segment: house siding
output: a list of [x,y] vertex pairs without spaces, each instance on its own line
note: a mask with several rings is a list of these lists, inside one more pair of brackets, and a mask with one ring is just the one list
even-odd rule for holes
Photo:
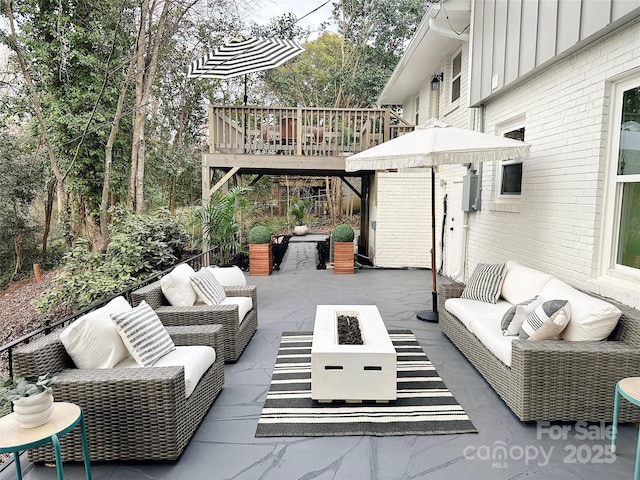
[[[512,86],[581,48],[600,36],[604,36],[640,14],[638,2],[626,0],[576,0],[570,1],[548,0],[474,0],[473,12],[472,41],[474,59],[478,59],[472,67],[471,76],[473,80],[470,99],[470,105],[478,105],[492,96],[502,94],[501,90]],[[497,82],[491,83],[495,75]]]
[[640,307],[640,282],[613,283],[599,279],[599,244],[601,236],[606,235],[602,223],[608,167],[607,148],[611,82],[631,72],[640,76],[640,22],[593,44],[523,83],[485,106],[485,132],[499,134],[500,124],[520,115],[525,115],[525,140],[532,145],[530,158],[524,161],[522,191],[519,201],[505,206],[496,201],[496,163],[483,165],[482,193],[483,209],[472,215],[468,241],[467,277],[477,263],[511,259],[549,272],[578,287],[599,293],[636,307]]

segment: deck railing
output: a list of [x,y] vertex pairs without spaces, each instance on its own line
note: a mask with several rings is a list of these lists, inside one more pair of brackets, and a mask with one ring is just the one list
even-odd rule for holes
[[339,156],[360,152],[414,128],[391,110],[387,109],[340,109],[239,106],[211,106],[209,114],[210,144],[210,153],[244,154],[324,155]]
[[[81,316],[89,312],[105,305],[113,299],[119,296],[123,296],[131,304],[131,293],[136,290],[157,280],[171,271],[174,267],[172,267],[149,277],[122,291],[94,303],[78,312],[56,321],[47,324],[11,342],[0,347],[0,359],[6,354],[7,358],[0,363],[0,371],[4,371],[7,367],[9,376],[13,376],[13,351],[16,347],[29,342],[37,337],[51,333],[54,329],[65,326]],[[213,259],[214,250],[210,250],[196,255],[184,261],[197,271],[202,267],[210,265]]]

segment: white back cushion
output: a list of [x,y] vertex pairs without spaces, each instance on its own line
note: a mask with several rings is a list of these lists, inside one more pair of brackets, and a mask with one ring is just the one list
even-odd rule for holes
[[226,267],[221,267],[213,266],[211,267],[207,267],[220,283],[221,285],[226,286],[242,286],[246,285],[246,278],[244,274],[240,268],[236,266]]
[[171,305],[176,306],[193,306],[197,298],[197,295],[190,282],[190,276],[196,274],[192,267],[184,263],[176,266],[171,272],[160,279],[161,289],[164,295]]
[[112,368],[127,357],[129,353],[114,325],[110,315],[129,311],[133,309],[123,296],[115,298],[105,305],[79,318],[61,332],[60,337],[61,341],[77,368],[84,369],[93,369]]
[[506,272],[501,292],[501,296],[510,303],[515,304],[521,303],[533,298],[540,293],[543,288],[553,277],[552,275],[527,267],[521,265],[516,262],[509,260],[506,264]]
[[559,279],[554,278],[548,282],[541,292],[541,299],[550,300],[555,298],[568,300],[571,312],[571,319],[561,335],[562,340],[579,341],[598,341],[606,339],[616,326],[621,314],[620,310],[612,304],[579,291]]

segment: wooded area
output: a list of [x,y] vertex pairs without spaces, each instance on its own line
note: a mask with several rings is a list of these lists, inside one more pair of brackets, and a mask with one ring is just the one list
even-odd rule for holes
[[[416,0],[335,0],[332,15],[334,32],[322,31],[317,37],[299,27],[295,15],[284,13],[264,26],[243,24],[234,0],[154,0],[99,2],[95,0],[70,0],[64,3],[45,0],[3,0],[0,28],[0,42],[8,48],[6,57],[0,54],[0,194],[5,201],[0,204],[0,284],[31,270],[33,262],[51,266],[79,242],[91,252],[105,253],[112,239],[113,208],[118,207],[132,215],[164,208],[172,215],[180,208],[192,208],[200,204],[201,153],[206,149],[204,134],[208,103],[236,105],[243,103],[242,78],[228,80],[186,79],[188,64],[227,39],[247,34],[275,38],[293,38],[304,42],[306,52],[278,69],[248,76],[251,104],[332,107],[371,107],[383,85],[391,73],[425,9],[424,2]],[[337,196],[341,190],[330,182],[327,189]]]

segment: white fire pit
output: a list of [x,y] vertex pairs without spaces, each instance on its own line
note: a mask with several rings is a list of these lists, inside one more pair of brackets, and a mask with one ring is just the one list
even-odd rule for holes
[[[311,398],[320,402],[330,402],[334,400],[344,400],[348,402],[360,402],[364,400],[373,400],[384,402],[397,399],[396,362],[396,352],[376,305],[317,305],[311,355]],[[354,316],[358,318],[364,345],[338,345],[337,318],[341,315]]]

